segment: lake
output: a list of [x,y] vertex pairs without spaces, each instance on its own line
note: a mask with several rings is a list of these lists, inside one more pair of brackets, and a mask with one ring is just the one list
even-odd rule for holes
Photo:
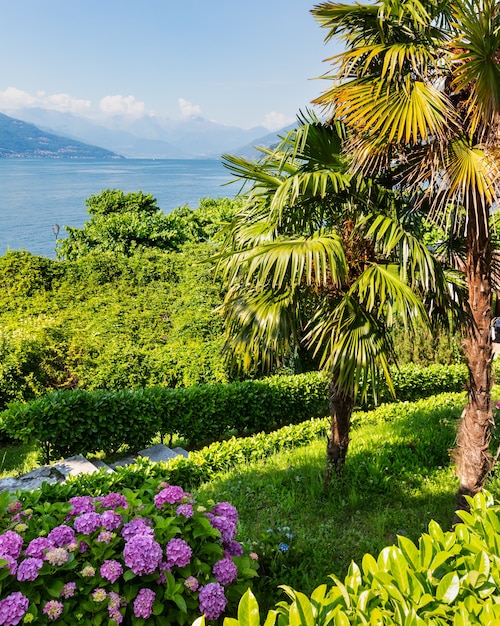
[[81,227],[88,218],[84,199],[105,189],[119,189],[127,192],[140,190],[153,195],[164,213],[169,213],[177,207],[187,204],[194,210],[201,198],[234,197],[239,188],[238,184],[222,186],[233,178],[219,160],[156,160],[140,159],[110,160],[32,159],[4,159],[0,160],[0,256],[10,249],[14,250],[25,249],[35,254],[55,258],[55,237],[53,227],[57,223],[60,227],[59,238],[65,236],[64,226]]

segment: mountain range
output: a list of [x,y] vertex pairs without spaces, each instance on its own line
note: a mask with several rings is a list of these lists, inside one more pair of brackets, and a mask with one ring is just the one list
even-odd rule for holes
[[[90,156],[89,150],[104,151],[93,155],[97,158],[147,158],[170,159],[195,158],[219,158],[224,153],[254,158],[258,155],[255,145],[270,146],[278,141],[278,136],[293,126],[271,133],[261,126],[247,129],[219,124],[201,117],[192,117],[176,120],[147,115],[137,118],[117,115],[98,121],[68,113],[39,108],[25,108],[8,111],[8,115],[0,114],[0,156],[67,156]],[[39,143],[35,146],[33,139],[31,144],[35,151],[32,155],[28,154],[30,143],[27,137],[37,137]],[[18,141],[18,151],[12,142],[17,135]],[[61,145],[54,143],[54,137],[58,138]],[[48,145],[52,146],[51,150],[43,150]]]

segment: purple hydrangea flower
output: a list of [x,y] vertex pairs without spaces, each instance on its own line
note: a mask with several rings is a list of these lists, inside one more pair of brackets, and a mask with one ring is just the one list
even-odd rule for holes
[[232,521],[224,516],[216,516],[210,513],[207,513],[207,517],[208,517],[213,528],[214,528],[220,532],[222,541],[225,544],[229,544],[233,539],[236,533],[236,524]]
[[96,540],[97,542],[109,544],[111,541],[114,535],[109,531],[101,531],[98,536]]
[[184,503],[179,505],[176,510],[176,514],[180,516],[183,516],[188,519],[192,517],[194,513],[193,507],[192,504],[188,503]]
[[74,530],[70,527],[64,524],[58,526],[51,530],[47,537],[56,547],[63,547],[75,542],[75,534]]
[[62,597],[66,599],[74,596],[76,589],[76,583],[74,582],[69,582],[65,584],[64,584],[60,593],[60,597]]
[[54,600],[50,600],[44,605],[43,612],[51,620],[57,620],[62,613],[63,609],[63,605],[60,601]]
[[80,515],[84,513],[88,513],[95,512],[95,506],[94,499],[90,496],[77,496],[70,498],[69,502],[73,505],[69,515],[73,516]]
[[7,531],[0,535],[0,555],[3,559],[3,555],[10,555],[13,559],[17,559],[20,555],[23,543],[23,538],[17,533],[8,529]]
[[105,510],[101,515],[101,523],[104,528],[109,531],[118,529],[122,523],[122,517],[118,514],[111,510]]
[[7,562],[7,566],[9,569],[10,574],[14,576],[16,574],[17,568],[17,560],[8,554],[0,554],[0,559],[2,559],[6,561]]
[[103,564],[100,569],[100,573],[102,577],[109,580],[113,585],[123,573],[123,567],[118,561],[114,560],[105,560]]
[[201,587],[199,593],[199,608],[201,613],[205,615],[208,620],[214,620],[218,619],[225,609],[227,601],[224,592],[224,588],[219,583],[213,582]]
[[119,624],[123,621],[123,617],[119,610],[122,604],[122,599],[120,595],[116,592],[110,591],[108,594],[108,612],[109,618]]
[[125,563],[135,574],[139,575],[150,574],[154,572],[161,562],[162,556],[162,551],[161,547],[154,539],[151,535],[136,535],[127,541],[123,552]]
[[146,588],[142,588],[139,592],[135,599],[133,604],[134,612],[135,617],[140,618],[148,619],[152,614],[153,604],[156,595],[155,592],[150,589]]
[[213,573],[215,577],[218,582],[225,586],[230,584],[236,579],[238,572],[237,566],[233,562],[230,558],[223,558],[215,563],[212,569]]
[[103,497],[100,501],[100,507],[110,509],[115,509],[120,507],[125,509],[128,508],[128,503],[125,496],[123,494],[117,493],[112,492]]
[[39,558],[32,557],[28,557],[19,564],[17,571],[17,580],[21,582],[24,581],[33,581],[39,576],[39,571],[43,565],[43,560]]
[[101,515],[97,513],[93,512],[84,513],[75,518],[74,523],[74,528],[79,532],[88,535],[96,530],[101,527]]
[[165,503],[174,504],[179,503],[183,501],[185,497],[189,497],[191,495],[183,491],[182,487],[169,485],[169,486],[159,492],[154,498],[155,506],[159,509]]
[[226,546],[225,544],[224,556],[230,557],[235,556],[242,556],[244,551],[243,552],[243,548],[239,542],[232,539]]
[[135,518],[129,522],[124,525],[121,533],[125,541],[129,541],[133,536],[138,535],[147,535],[154,536],[154,530],[150,526],[151,521],[146,518]]
[[223,516],[230,520],[236,525],[238,521],[238,511],[233,505],[228,502],[220,502],[213,507],[212,512],[215,515]]
[[183,568],[189,564],[192,554],[192,549],[186,541],[180,538],[173,538],[168,543],[166,547],[166,553],[168,562],[171,566],[176,565]]
[[33,556],[38,559],[43,559],[45,554],[45,550],[47,550],[54,547],[51,540],[50,542],[46,537],[38,537],[30,541],[26,550],[26,556]]
[[29,599],[20,592],[13,592],[4,599],[0,601],[0,626],[16,626],[20,623],[27,611],[29,606]]

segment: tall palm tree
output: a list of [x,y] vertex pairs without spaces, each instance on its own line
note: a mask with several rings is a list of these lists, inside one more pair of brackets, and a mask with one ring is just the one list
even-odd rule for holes
[[246,200],[228,229],[219,258],[218,270],[228,288],[223,306],[227,330],[227,350],[237,364],[246,369],[256,366],[268,368],[289,349],[291,343],[310,354],[329,375],[329,398],[331,429],[328,439],[326,481],[342,470],[348,447],[351,416],[356,399],[376,390],[378,381],[385,378],[390,384],[389,359],[393,352],[388,329],[398,318],[410,329],[428,321],[422,301],[416,293],[421,288],[438,293],[444,293],[444,276],[427,248],[405,228],[402,199],[374,181],[348,173],[348,162],[341,155],[345,133],[342,123],[324,124],[311,115],[299,117],[299,127],[288,134],[274,150],[263,150],[263,157],[257,161],[224,155],[225,164],[245,186],[240,194]]
[[500,0],[377,0],[370,5],[327,2],[315,6],[311,13],[327,31],[326,41],[337,35],[346,43],[343,52],[331,58],[332,70],[325,77],[333,82],[316,100],[334,120],[343,120],[351,133],[350,150],[355,171],[373,174],[388,168],[392,169],[394,188],[405,190],[431,205],[435,219],[446,219],[453,215],[463,215],[461,235],[466,253],[465,269],[470,314],[465,345],[469,372],[468,398],[459,427],[455,456],[460,483],[457,495],[457,508],[467,508],[466,497],[481,489],[491,466],[489,448],[492,419],[491,394],[492,244],[489,215],[496,208],[499,178],[500,78]]

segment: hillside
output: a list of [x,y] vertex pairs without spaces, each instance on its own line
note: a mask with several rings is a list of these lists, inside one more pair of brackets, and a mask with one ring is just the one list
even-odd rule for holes
[[0,158],[105,158],[123,158],[111,151],[43,131],[34,125],[8,116],[0,113]]

